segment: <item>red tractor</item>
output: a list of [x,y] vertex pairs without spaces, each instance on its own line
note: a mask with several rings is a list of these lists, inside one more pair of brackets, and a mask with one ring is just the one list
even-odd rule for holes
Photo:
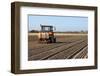
[[43,42],[52,43],[56,43],[56,39],[54,35],[53,28],[53,26],[49,25],[41,25],[40,23],[41,29],[41,31],[40,31],[38,36],[39,40],[39,42]]

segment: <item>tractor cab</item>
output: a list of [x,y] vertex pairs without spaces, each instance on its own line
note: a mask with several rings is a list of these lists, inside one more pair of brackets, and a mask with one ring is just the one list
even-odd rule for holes
[[49,26],[51,25],[47,26],[41,25],[41,31],[44,32],[42,31],[47,32],[53,32],[53,26]]
[[56,42],[56,38],[55,38],[53,30],[54,27],[50,25],[40,25],[41,27],[41,31],[39,33],[39,41],[41,42],[54,43]]

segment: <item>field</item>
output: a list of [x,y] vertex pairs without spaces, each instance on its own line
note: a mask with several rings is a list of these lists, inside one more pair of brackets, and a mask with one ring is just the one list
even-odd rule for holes
[[57,40],[57,42],[55,43],[48,43],[50,44],[44,43],[40,43],[38,42],[38,38],[36,34],[32,35],[33,34],[29,34],[28,37],[28,59],[29,61],[34,60],[45,60],[60,59],[83,59],[88,58],[88,41],[87,36],[88,38],[87,34],[56,34],[55,36]]

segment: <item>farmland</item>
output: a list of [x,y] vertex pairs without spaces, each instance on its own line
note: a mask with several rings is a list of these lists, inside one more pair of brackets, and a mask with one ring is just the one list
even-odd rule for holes
[[38,38],[36,34],[32,35],[34,34],[29,34],[28,37],[28,59],[29,61],[34,60],[45,60],[60,59],[83,59],[88,58],[88,49],[87,51],[88,47],[88,43],[87,34],[74,34],[70,33],[72,34],[55,34],[55,36],[57,40],[57,42],[55,43],[47,43],[49,44],[45,43],[40,43],[38,42]]

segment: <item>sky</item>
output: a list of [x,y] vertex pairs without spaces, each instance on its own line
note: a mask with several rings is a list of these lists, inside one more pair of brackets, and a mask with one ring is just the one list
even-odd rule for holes
[[40,30],[40,24],[47,25],[51,25],[55,27],[57,29],[55,31],[65,32],[68,31],[83,31],[81,30],[86,31],[88,31],[88,17],[83,17],[79,16],[81,17],[77,16],[53,16],[39,15],[28,15],[28,24],[29,30],[28,28],[29,31],[34,30]]

